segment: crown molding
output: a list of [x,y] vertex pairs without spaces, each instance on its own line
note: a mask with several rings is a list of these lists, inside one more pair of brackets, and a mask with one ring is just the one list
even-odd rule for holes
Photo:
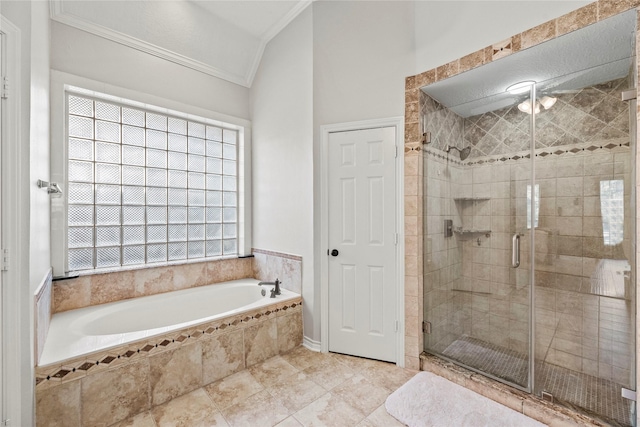
[[265,32],[261,38],[260,44],[254,57],[254,59],[244,79],[249,83],[249,87],[251,86],[255,77],[267,44],[312,3],[315,0],[300,0],[293,8],[274,25],[270,29]]
[[[248,88],[251,84],[250,80],[243,76],[228,72],[169,50],[128,35],[91,22],[87,20],[68,13],[63,12],[62,0],[50,0],[50,5],[51,19],[60,23],[74,27],[81,30],[152,55],[201,72]],[[256,60],[259,64],[260,57]]]
[[249,68],[244,76],[234,73],[230,73],[210,65],[128,35],[108,28],[64,11],[62,0],[50,0],[50,11],[51,19],[58,22],[135,49],[195,70],[245,87],[250,88],[252,84],[258,69],[267,44],[315,0],[301,0],[284,16],[261,37],[258,47]]

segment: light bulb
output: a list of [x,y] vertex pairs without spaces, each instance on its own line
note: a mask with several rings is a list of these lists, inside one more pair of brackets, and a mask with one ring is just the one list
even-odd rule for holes
[[531,114],[531,104],[529,100],[526,100],[519,104],[518,105],[518,109],[523,112],[530,114]]
[[558,98],[553,97],[545,96],[541,98],[539,102],[544,108],[548,110],[549,109],[556,103],[557,99]]

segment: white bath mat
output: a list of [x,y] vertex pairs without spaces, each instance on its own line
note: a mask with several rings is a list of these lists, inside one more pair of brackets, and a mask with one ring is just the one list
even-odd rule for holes
[[508,427],[541,427],[545,425],[507,407],[443,378],[429,372],[420,372],[389,396],[386,401],[385,406],[389,414],[410,427]]

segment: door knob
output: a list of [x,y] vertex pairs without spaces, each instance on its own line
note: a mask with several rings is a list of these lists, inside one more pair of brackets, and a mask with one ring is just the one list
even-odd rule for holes
[[338,256],[339,252],[337,249],[333,249],[331,252],[331,255],[335,257]]

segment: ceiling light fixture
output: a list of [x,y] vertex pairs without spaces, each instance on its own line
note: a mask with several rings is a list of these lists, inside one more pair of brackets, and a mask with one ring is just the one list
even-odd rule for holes
[[[558,98],[547,96],[545,96],[535,103],[534,112],[536,114],[540,113],[542,106],[546,110],[550,109],[556,102]],[[528,114],[532,114],[532,105],[529,99],[528,99],[518,104],[518,109],[523,112]]]
[[524,93],[530,90],[530,87],[535,84],[535,81],[522,81],[507,87],[506,91],[510,93],[515,95]]
[[542,106],[547,110],[551,108],[556,102],[558,98],[547,96],[543,96],[539,101]]

